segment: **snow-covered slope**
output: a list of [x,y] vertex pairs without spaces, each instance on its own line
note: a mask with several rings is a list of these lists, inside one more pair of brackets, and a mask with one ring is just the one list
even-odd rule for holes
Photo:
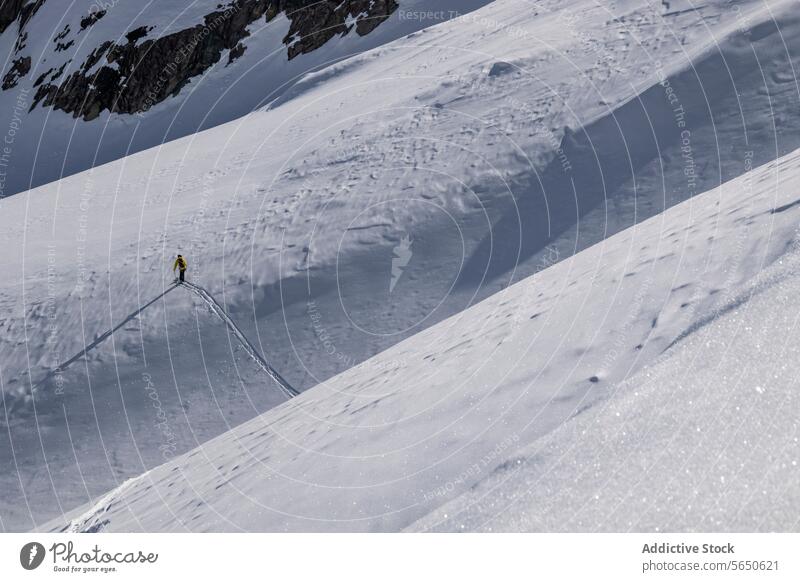
[[[797,374],[798,308],[800,152],[796,152],[596,245],[411,338],[293,400],[156,469],[49,528],[102,531],[172,531],[397,530],[402,528],[560,530],[796,530],[798,496]],[[641,359],[656,362],[626,379]],[[466,490],[470,493],[439,510],[448,500]]]
[[800,394],[797,383],[800,337],[800,284],[800,243],[795,234],[790,251],[747,284],[732,292],[729,300],[688,328],[675,346],[650,366],[616,387],[605,402],[521,450],[499,455],[496,464],[467,492],[410,527],[410,531],[760,531],[800,531],[796,508],[800,500],[800,419]]
[[[209,291],[268,362],[295,388],[306,390],[621,229],[798,147],[798,88],[793,76],[800,23],[791,2],[712,2],[692,10],[688,4],[625,0],[610,3],[498,0],[462,17],[425,29],[304,77],[270,106],[247,117],[4,200],[1,214],[0,369],[4,405],[0,478],[6,494],[0,501],[3,528],[22,529],[95,498],[122,482],[225,431],[283,401],[284,396],[205,302],[183,290],[168,291],[175,252],[188,256],[190,278]],[[678,324],[632,362],[615,359],[606,374],[615,382],[638,370],[684,330]],[[103,341],[58,377],[52,370],[104,337]],[[552,373],[564,375],[572,369],[574,356],[564,353]],[[572,412],[569,401],[548,416],[551,428]]]
[[[66,7],[56,0],[10,0],[0,3],[0,54],[7,54],[0,71],[0,125],[11,149],[3,158],[4,178],[0,185],[0,198],[240,117],[276,98],[303,74],[484,5],[490,0],[287,0],[199,0],[117,1],[74,0]],[[435,12],[435,18],[413,18],[421,10]]]

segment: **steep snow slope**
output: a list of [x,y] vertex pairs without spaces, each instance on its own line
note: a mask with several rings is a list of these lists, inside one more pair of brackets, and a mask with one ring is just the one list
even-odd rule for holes
[[[239,117],[275,98],[303,74],[486,4],[490,0],[314,0],[234,0],[222,3],[217,0],[100,1],[74,0],[66,8],[57,0],[4,1],[0,7],[0,54],[7,54],[0,71],[0,108],[4,113],[0,121],[4,134],[13,130],[11,152],[4,155],[5,180],[0,183],[0,198]],[[408,17],[421,9],[436,11],[436,20]],[[36,8],[25,12],[23,5]]]
[[[176,251],[189,257],[191,277],[211,292],[274,368],[295,387],[307,389],[616,231],[798,146],[797,86],[793,79],[798,21],[790,2],[709,3],[695,10],[631,0],[609,3],[504,0],[306,76],[263,112],[4,200],[0,219],[4,281],[0,281],[0,369],[8,446],[0,447],[5,492],[0,509],[4,527],[23,529],[88,500],[163,461],[163,417],[168,418],[170,453],[180,453],[283,400],[203,304],[174,291],[156,301],[141,318],[68,371],[60,388],[51,370],[162,293],[171,283],[170,265]],[[130,422],[92,421],[96,401],[104,402],[111,420],[131,415]],[[157,387],[162,409],[153,413],[151,384]],[[637,369],[657,353],[656,347],[633,362]],[[665,347],[682,331],[677,328],[660,341]],[[609,374],[617,380],[629,372],[615,367]]]
[[[15,530],[60,508],[69,509],[81,500],[98,495],[120,480],[163,462],[221,433],[253,417],[254,411],[265,410],[285,401],[286,397],[228,334],[225,325],[208,309],[206,304],[185,290],[168,287],[164,296],[142,297],[142,304],[156,301],[134,319],[114,318],[114,324],[123,326],[67,368],[44,379],[31,410],[14,408],[20,402],[4,398],[3,429],[0,434],[3,467],[0,477],[3,504],[2,521],[4,528]],[[80,325],[80,314],[76,314],[73,326],[52,331],[74,334],[89,346],[103,335]],[[76,354],[63,352],[46,340],[52,369]],[[29,320],[29,326],[60,325],[48,318],[52,308],[44,304],[39,317]],[[91,320],[92,312],[83,314]]]
[[800,265],[800,249],[796,238],[789,253],[742,288],[717,310],[690,327],[680,341],[656,362],[615,388],[607,401],[516,453],[499,455],[495,466],[466,493],[411,526],[411,531],[794,531],[800,530],[800,520],[795,509],[800,501],[800,418],[800,394],[797,383],[800,337],[800,287],[797,276]]
[[[531,496],[498,515],[500,529],[795,530],[798,497],[797,374],[797,288],[800,152],[796,152],[598,244],[409,339],[291,401],[154,470],[48,528],[102,531],[170,531],[399,530],[484,480],[467,498],[428,519],[445,530],[480,527],[524,491]],[[632,376],[640,360],[658,360]]]

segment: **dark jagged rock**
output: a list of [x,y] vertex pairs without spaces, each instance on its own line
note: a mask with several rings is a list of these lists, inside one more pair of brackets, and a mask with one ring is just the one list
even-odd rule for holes
[[372,31],[398,8],[396,0],[366,0],[314,2],[310,3],[303,0],[286,0],[280,4],[291,22],[290,29],[283,42],[289,46],[289,60],[301,54],[312,52],[337,35],[347,35],[354,25],[347,26],[348,16],[366,15],[355,23],[356,33],[363,36]]
[[37,0],[25,4],[22,8],[20,16],[20,31],[22,31],[27,23],[36,13],[46,0]]
[[14,22],[19,21],[19,31],[22,32],[27,22],[45,2],[45,0],[36,0],[32,2],[29,0],[0,0],[0,34],[4,32]]
[[46,80],[51,83],[62,75],[66,67],[71,61],[67,61],[60,66],[57,70],[51,67],[46,71],[37,77],[32,87],[38,87]]
[[150,29],[146,26],[142,26],[124,35],[129,43],[135,43],[142,38],[146,37]]
[[[396,0],[235,0],[218,6],[217,11],[205,16],[202,24],[157,38],[146,38],[153,27],[143,26],[127,33],[124,44],[107,41],[96,47],[80,67],[58,84],[54,84],[55,76],[46,81],[42,75],[36,81],[37,90],[31,109],[39,105],[64,111],[88,121],[96,118],[104,111],[126,114],[140,113],[176,94],[194,77],[201,75],[220,60],[228,50],[228,65],[242,56],[247,48],[242,41],[250,35],[246,28],[261,17],[269,21],[284,12],[290,22],[290,29],[284,40],[290,59],[317,49],[337,35],[347,35],[354,29],[358,35],[367,35],[399,8]],[[19,7],[15,13],[23,24],[45,0]],[[81,21],[82,29],[100,19],[106,12],[97,12]],[[65,30],[60,41],[69,33]]]
[[[238,1],[225,9],[205,16],[203,24],[155,39],[140,41],[147,33],[147,29],[138,29],[128,33],[125,44],[104,43],[94,51],[80,69],[67,77],[60,86],[43,84],[37,92],[34,102],[69,112],[88,121],[94,119],[103,111],[129,114],[144,111],[179,91],[191,78],[199,75],[219,61],[223,50],[234,49],[247,34],[246,26],[264,15],[269,0]],[[104,55],[109,65],[100,67],[96,72],[91,71]]]
[[61,52],[67,50],[74,44],[74,39],[70,40],[66,43],[62,42],[69,34],[71,31],[68,23],[63,30],[53,39],[56,44],[55,52]]
[[55,50],[55,52],[62,52],[69,49],[74,43],[74,38],[66,43],[57,43]]
[[83,72],[85,73],[93,67],[104,57],[107,52],[114,44],[110,41],[106,41],[96,48],[92,52],[84,63],[82,67]]
[[42,84],[45,80],[54,70],[53,68],[49,68],[49,69],[37,77],[33,85],[35,87],[37,87]]
[[107,12],[104,8],[103,10],[95,11],[90,12],[90,14],[82,19],[80,23],[81,31],[85,30],[85,29],[90,27],[106,15]]
[[60,33],[53,39],[57,42],[58,42],[62,40],[68,35],[70,31],[70,27],[67,23],[61,33]]
[[71,62],[70,60],[61,65],[61,66],[57,71],[53,72],[53,68],[48,69],[45,73],[39,76],[34,83],[34,87],[38,87],[36,94],[34,95],[34,99],[29,109],[31,112],[36,106],[36,105],[50,93],[52,85],[42,85],[47,75],[50,75],[48,82],[52,83],[56,80],[61,77],[65,69]]
[[19,34],[15,43],[15,54],[18,53],[26,48],[26,45],[28,36],[28,32],[24,32]]
[[23,7],[27,0],[3,0],[0,3],[0,33],[2,33],[13,23],[18,20],[22,12]]
[[228,65],[229,65],[242,56],[245,52],[247,47],[240,42],[234,48],[230,50],[228,58]]
[[3,78],[2,87],[3,90],[7,90],[17,85],[19,78],[29,74],[31,67],[31,57],[21,57],[13,61],[10,69]]

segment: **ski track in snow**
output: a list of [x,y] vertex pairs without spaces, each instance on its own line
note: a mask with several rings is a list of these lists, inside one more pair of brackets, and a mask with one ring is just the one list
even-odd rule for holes
[[[798,265],[797,217],[771,211],[796,200],[800,191],[800,150],[606,240],[429,329],[281,406],[150,472],[147,492],[134,484],[102,518],[105,531],[390,531],[399,530],[490,531],[795,531],[799,448],[795,382],[800,359],[797,355]],[[649,364],[628,377],[610,377],[603,368],[613,359],[649,351]],[[564,349],[558,343],[583,349],[572,360],[583,381],[548,363]],[[56,519],[42,530],[59,530],[64,522]],[[563,405],[561,420],[553,418],[559,402]],[[693,328],[670,348],[670,340]],[[705,323],[694,327],[695,311]]]
[[247,338],[242,331],[228,315],[211,294],[201,287],[186,281],[178,285],[185,286],[203,300],[212,310],[228,327],[249,355],[276,383],[287,398],[292,398],[300,395],[275,369],[271,367]]
[[115,332],[121,329],[171,291],[182,286],[186,288],[199,297],[228,328],[248,354],[258,366],[274,380],[284,395],[289,398],[300,395],[275,369],[271,367],[251,342],[210,293],[201,287],[186,281],[180,284],[175,283],[162,293],[132,313],[112,329],[105,332],[79,352],[49,372],[33,389],[39,388],[78,361],[111,337]]

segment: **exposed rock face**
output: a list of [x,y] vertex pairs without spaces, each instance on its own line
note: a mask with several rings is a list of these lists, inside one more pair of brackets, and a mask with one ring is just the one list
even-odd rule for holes
[[94,24],[106,15],[107,11],[105,10],[99,10],[91,12],[88,16],[82,18],[80,25],[82,30],[88,28]]
[[54,41],[56,44],[56,52],[59,52],[67,50],[75,43],[74,38],[66,42],[61,42],[71,33],[68,23],[63,30],[55,37]]
[[32,17],[46,0],[0,0],[0,33],[4,32],[14,21],[19,21],[19,28],[21,33],[28,20]]
[[[353,31],[362,36],[371,32],[398,8],[396,0],[235,0],[206,16],[202,24],[153,39],[148,38],[155,27],[141,27],[127,32],[124,45],[107,41],[98,46],[78,69],[61,80],[60,73],[48,76],[49,71],[37,78],[37,89],[31,109],[40,104],[67,112],[88,121],[96,118],[104,111],[127,114],[139,113],[177,93],[194,77],[201,75],[220,60],[227,50],[228,65],[244,54],[247,48],[243,42],[249,35],[246,27],[261,18],[270,21],[283,12],[290,21],[290,29],[284,40],[290,59],[317,49],[337,35],[345,35]],[[21,31],[26,21],[45,0],[25,4],[26,0],[6,0],[0,11],[0,27],[19,19]],[[26,69],[23,61],[7,73],[9,84],[30,71],[30,57]],[[57,50],[67,50],[72,44],[68,27],[56,37]],[[90,26],[105,15],[104,11],[91,14],[81,21],[81,31]]]
[[239,43],[229,52],[228,65],[232,63],[237,59],[243,55],[247,48],[243,43]]
[[14,60],[9,70],[3,78],[2,87],[3,90],[7,90],[16,86],[19,78],[25,75],[27,75],[31,67],[31,57],[22,57]]
[[[315,50],[335,36],[348,34],[354,25],[358,35],[364,36],[373,30],[399,7],[395,0],[356,0],[348,2],[310,2],[303,0],[285,0],[281,5],[291,22],[291,27],[284,41],[289,47],[289,58]],[[354,24],[348,24],[348,16],[361,16]]]
[[[33,108],[39,103],[72,113],[87,120],[95,119],[103,110],[132,114],[146,110],[170,96],[178,93],[191,78],[201,74],[217,62],[225,50],[234,49],[242,39],[248,35],[245,27],[265,14],[269,0],[238,1],[221,10],[205,16],[204,23],[154,40],[145,40],[151,29],[141,27],[129,32],[125,44],[104,43],[96,49],[78,71],[71,74],[60,84],[42,84],[35,94]],[[104,58],[107,65],[95,67]]]
[[9,25],[16,21],[19,17],[23,6],[26,0],[4,0],[0,6],[0,33],[5,31]]

